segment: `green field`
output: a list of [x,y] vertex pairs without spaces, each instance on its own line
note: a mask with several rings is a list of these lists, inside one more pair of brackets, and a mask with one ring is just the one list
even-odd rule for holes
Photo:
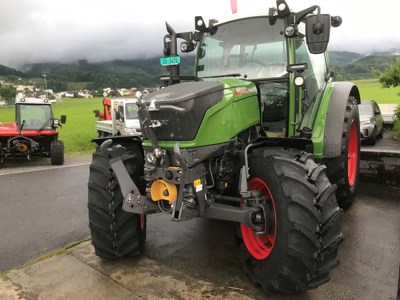
[[387,104],[394,103],[400,105],[400,87],[393,88],[382,88],[381,85],[377,79],[368,79],[366,80],[361,80],[353,81],[358,87],[360,91],[361,99],[363,100],[367,100],[371,99],[376,101],[380,104]]
[[[67,121],[59,131],[59,139],[65,142],[65,153],[71,154],[72,153],[90,153],[95,149],[95,145],[90,140],[98,136],[95,127],[96,118],[93,113],[93,109],[102,109],[102,102],[100,98],[95,98],[91,99],[63,99],[59,100],[54,104],[52,106],[55,117],[59,117],[63,114],[67,116]],[[8,107],[6,108],[0,108],[0,122],[14,122],[14,107]]]

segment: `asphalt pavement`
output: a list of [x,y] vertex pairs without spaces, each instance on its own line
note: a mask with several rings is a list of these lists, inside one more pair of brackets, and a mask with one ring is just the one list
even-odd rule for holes
[[63,247],[69,243],[81,240],[89,236],[87,202],[87,182],[89,171],[88,164],[76,166],[71,166],[64,168],[51,168],[44,170],[28,171],[0,176],[1,205],[0,216],[0,272],[22,264],[37,257]]

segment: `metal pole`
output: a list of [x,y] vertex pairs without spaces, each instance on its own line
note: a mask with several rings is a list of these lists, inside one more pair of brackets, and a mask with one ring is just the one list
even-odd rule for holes
[[48,95],[47,84],[46,80],[47,74],[42,74],[43,78],[44,76],[45,91],[46,95],[46,99],[48,99]]

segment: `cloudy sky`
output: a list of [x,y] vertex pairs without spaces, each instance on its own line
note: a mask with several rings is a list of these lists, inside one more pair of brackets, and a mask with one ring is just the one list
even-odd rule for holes
[[[50,61],[68,62],[83,58],[92,61],[97,61],[118,58],[142,58],[162,55],[162,39],[165,34],[165,20],[175,28],[176,32],[194,30],[194,15],[202,15],[205,20],[214,18],[220,21],[232,18],[230,0],[170,0],[166,1],[158,0],[1,0],[0,7],[0,64],[15,67],[28,63]],[[400,33],[398,21],[398,0],[367,1],[363,0],[336,0],[332,1],[314,0],[286,0],[293,11],[298,11],[313,5],[320,5],[323,13],[339,15],[344,19],[341,27],[332,29],[330,49],[334,50],[353,51],[364,54],[376,51],[384,51],[392,49],[400,49]],[[276,5],[275,0],[238,0],[238,15],[268,12],[268,8]]]

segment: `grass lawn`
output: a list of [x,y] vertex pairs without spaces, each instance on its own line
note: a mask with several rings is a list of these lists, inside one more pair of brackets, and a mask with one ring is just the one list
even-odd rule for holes
[[361,80],[353,81],[358,87],[360,91],[361,99],[364,100],[375,100],[379,104],[390,104],[392,103],[400,105],[400,87],[392,88],[394,87],[388,88],[383,88],[377,79],[369,79],[365,80]]
[[52,105],[54,116],[59,118],[62,114],[67,116],[67,121],[59,131],[59,139],[64,141],[66,153],[82,153],[93,152],[96,146],[90,140],[98,136],[95,127],[96,119],[93,113],[93,109],[102,109],[102,98],[94,98],[92,99],[65,99],[59,100],[54,104]]

